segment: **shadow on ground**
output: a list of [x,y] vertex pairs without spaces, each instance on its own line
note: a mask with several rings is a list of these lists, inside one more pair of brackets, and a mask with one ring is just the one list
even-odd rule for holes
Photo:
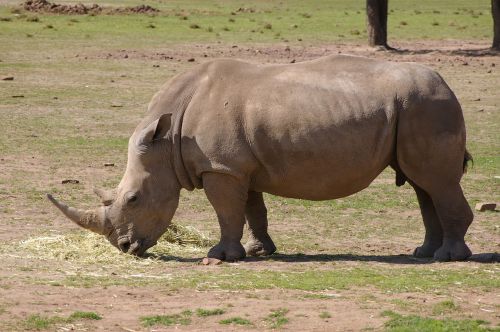
[[493,56],[500,56],[500,50],[490,48],[472,49],[441,50],[439,49],[408,49],[388,47],[376,47],[377,50],[382,51],[386,51],[392,53],[404,55],[415,55],[428,54],[430,53],[447,55],[464,56],[472,57]]
[[[263,257],[249,257],[245,258],[244,262],[260,262],[275,261],[292,263],[315,262],[337,262],[341,261],[352,262],[375,262],[406,265],[416,265],[437,263],[431,259],[417,258],[411,255],[364,255],[342,254],[279,254]],[[466,261],[480,263],[496,263],[500,262],[500,254],[496,253],[481,253],[473,255]],[[189,263],[201,262],[202,257],[196,258],[187,258],[169,255],[146,254],[147,257],[169,262],[170,261],[186,262]]]

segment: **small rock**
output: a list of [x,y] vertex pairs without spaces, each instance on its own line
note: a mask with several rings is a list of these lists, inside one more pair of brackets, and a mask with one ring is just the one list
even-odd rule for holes
[[295,63],[296,61],[297,60],[293,59],[289,62],[291,63]]
[[483,212],[484,211],[494,211],[496,208],[496,203],[477,203],[475,206],[475,210]]
[[62,184],[78,184],[79,182],[79,180],[73,179],[64,179],[66,180],[62,180]]
[[218,265],[222,264],[222,261],[218,259],[214,258],[212,258],[204,257],[201,263],[204,265]]
[[113,163],[104,163],[104,166],[107,167],[113,167],[116,165]]
[[6,77],[2,77],[1,80],[8,81],[13,81],[14,79],[14,77],[12,76],[4,76]]
[[186,61],[190,62],[194,62],[196,60],[194,58],[190,58]]

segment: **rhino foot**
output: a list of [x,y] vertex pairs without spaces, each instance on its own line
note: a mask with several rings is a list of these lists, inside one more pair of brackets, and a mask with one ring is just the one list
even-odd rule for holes
[[262,240],[254,239],[256,238],[251,238],[244,246],[247,255],[252,256],[261,256],[270,255],[274,253],[276,251],[276,247],[273,242],[271,238],[267,235],[267,238]]
[[208,258],[216,258],[220,260],[229,261],[235,261],[240,260],[246,257],[246,253],[243,247],[240,242],[222,242],[222,241],[210,249],[207,255]]
[[435,252],[441,247],[441,243],[436,243],[424,242],[423,245],[416,248],[413,253],[413,256],[419,258],[426,258],[433,257]]
[[459,241],[446,241],[434,254],[434,260],[439,261],[456,261],[465,260],[471,256],[472,254],[471,250],[468,247],[463,240]]

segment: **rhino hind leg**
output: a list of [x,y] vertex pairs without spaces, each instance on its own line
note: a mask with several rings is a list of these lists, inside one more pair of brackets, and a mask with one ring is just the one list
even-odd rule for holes
[[425,228],[425,236],[423,244],[415,249],[413,255],[418,258],[433,257],[435,252],[442,246],[443,240],[443,230],[432,200],[430,196],[421,188],[412,182],[410,182],[416,193],[420,208]]
[[255,256],[270,255],[276,251],[276,247],[273,242],[267,231],[268,226],[267,211],[263,198],[263,194],[260,192],[254,192],[249,192],[245,210],[245,215],[247,222],[249,233],[249,238],[247,242],[244,246],[247,255]]
[[248,189],[235,178],[229,175],[214,173],[203,173],[203,184],[206,195],[213,207],[217,215],[221,232],[221,237],[219,243],[210,249],[208,253],[208,257],[229,261],[236,261],[246,257],[246,253],[241,243],[245,221],[245,210]]
[[431,195],[443,229],[443,241],[442,245],[434,254],[434,259],[439,261],[460,260],[465,260],[473,254],[464,241],[464,237],[470,224],[472,223],[473,217],[473,213],[466,200],[458,183],[454,185],[437,191]]

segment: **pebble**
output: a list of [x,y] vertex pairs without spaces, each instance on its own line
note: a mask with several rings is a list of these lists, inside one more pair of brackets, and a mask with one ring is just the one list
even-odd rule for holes
[[66,180],[62,180],[62,184],[66,184],[68,183],[72,184],[76,184],[80,183],[79,180],[73,179],[64,179]]
[[497,203],[477,203],[475,206],[475,210],[480,211],[495,211]]
[[201,263],[204,265],[218,265],[222,264],[222,261],[218,259],[214,258],[212,258],[204,257]]
[[14,77],[12,76],[5,76],[1,78],[1,80],[6,81],[13,81],[14,79]]

